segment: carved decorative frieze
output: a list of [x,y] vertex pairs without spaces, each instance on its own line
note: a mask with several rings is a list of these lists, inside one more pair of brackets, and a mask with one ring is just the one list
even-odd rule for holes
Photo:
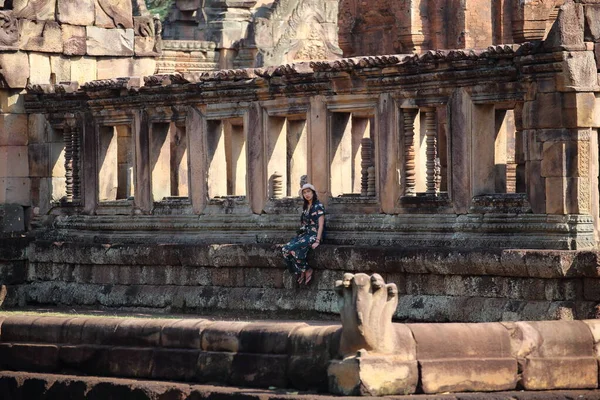
[[309,0],[276,0],[265,17],[256,17],[254,23],[254,41],[259,53],[259,64],[265,66],[276,65],[295,60],[333,59],[341,57],[342,53],[337,44],[337,34],[335,27],[337,23],[337,1],[325,0],[317,2]]

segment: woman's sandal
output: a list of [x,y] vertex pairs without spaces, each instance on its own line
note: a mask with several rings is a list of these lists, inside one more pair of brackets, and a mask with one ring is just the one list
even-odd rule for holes
[[309,285],[310,281],[311,282],[313,275],[314,272],[313,269],[310,269],[305,272],[305,285]]

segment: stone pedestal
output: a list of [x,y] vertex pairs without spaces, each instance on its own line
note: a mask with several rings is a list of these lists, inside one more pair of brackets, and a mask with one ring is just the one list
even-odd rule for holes
[[378,396],[402,394],[411,394],[415,392],[418,381],[418,369],[416,360],[407,361],[396,355],[369,355],[364,351],[360,351],[356,356],[348,357],[343,360],[335,360],[330,362],[327,372],[330,392],[339,395],[359,395]]

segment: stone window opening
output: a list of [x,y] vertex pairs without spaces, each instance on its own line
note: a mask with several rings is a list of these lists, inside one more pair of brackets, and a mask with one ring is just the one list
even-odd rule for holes
[[268,117],[267,173],[269,178],[269,197],[273,199],[297,196],[297,191],[299,187],[301,177],[307,173],[308,147],[307,136],[307,125],[305,116],[290,116],[286,117]]
[[375,122],[373,114],[365,112],[335,112],[331,114],[330,139],[330,188],[332,197],[349,196],[376,196],[376,170],[374,138]]
[[419,195],[434,196],[447,192],[447,140],[445,107],[422,107],[420,108],[408,108],[402,110],[404,151],[404,165],[403,176],[404,196],[410,197]]
[[517,193],[517,187],[521,188],[525,185],[518,182],[516,152],[516,128],[515,123],[514,110],[510,109],[495,109],[495,158],[494,162],[495,168],[495,189],[496,193]]
[[154,202],[160,201],[170,197],[188,197],[188,164],[187,160],[188,156],[187,141],[185,126],[172,122],[156,122],[152,124],[150,144],[150,164],[152,180],[152,194]]
[[208,179],[208,190],[209,198],[214,198],[230,196],[242,197],[246,195],[246,134],[244,130],[243,122],[243,118],[231,118],[222,120],[207,120]]
[[130,126],[126,125],[117,125],[115,126],[101,126],[99,129],[99,136],[98,169],[99,173],[98,182],[98,201],[103,202],[121,200],[132,200],[134,195],[135,175],[135,158],[132,133]]
[[473,106],[472,119],[472,127],[473,131],[472,146],[473,195],[499,194],[506,193],[516,193],[518,187],[523,187],[517,178],[516,141],[516,129],[514,113],[512,109],[497,108],[492,104],[477,104]]
[[66,167],[67,163],[66,156],[66,149],[64,137],[64,132],[62,128],[54,127],[48,130],[49,134],[48,140],[49,144],[50,168],[51,177],[49,182],[51,187],[51,201],[54,203],[64,202],[67,198],[66,183]]
[[6,11],[11,10],[13,10],[13,0],[0,0],[0,10]]

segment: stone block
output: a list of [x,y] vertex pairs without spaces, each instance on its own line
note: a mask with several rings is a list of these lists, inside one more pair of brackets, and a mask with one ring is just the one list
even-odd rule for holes
[[594,120],[594,115],[596,103],[595,95],[590,92],[579,93],[573,92],[563,93],[563,126],[570,128],[584,128],[593,126]]
[[4,113],[19,114],[25,114],[24,101],[24,97],[21,89],[14,90],[8,89],[0,89],[0,112]]
[[200,350],[163,349],[155,349],[152,362],[153,366],[152,371],[152,379],[183,381],[191,381],[195,379],[196,375],[196,371]]
[[184,319],[186,320],[178,320],[164,325],[161,332],[160,343],[161,347],[186,348],[197,349],[201,349],[201,338],[204,328],[211,325],[213,322],[206,320],[197,320],[199,319],[190,320]]
[[22,20],[21,23],[20,50],[24,50],[48,53],[63,53],[62,33],[60,25],[56,22],[50,21],[36,21]]
[[122,319],[114,318],[104,318],[100,319],[90,318],[85,323],[86,329],[82,330],[80,342],[71,341],[72,344],[82,344],[80,343],[98,345],[111,345],[113,335]]
[[32,84],[46,84],[46,85],[51,83],[51,71],[50,56],[45,54],[35,53],[31,52],[33,53],[29,53],[30,76],[29,83]]
[[0,177],[0,203],[11,203],[29,206],[31,202],[30,191],[31,193],[31,183],[29,178],[23,177],[10,177],[4,178]]
[[96,58],[90,57],[78,57],[74,58],[71,58],[71,80],[82,84],[86,82],[92,81],[97,79],[97,63]]
[[261,354],[238,353],[234,356],[231,368],[230,383],[233,385],[259,387],[268,387],[272,386],[279,387],[283,387],[287,386],[286,368],[287,366],[287,355]]
[[600,42],[600,4],[586,4],[584,7],[584,40],[590,42]]
[[104,28],[118,28],[133,29],[133,13],[132,2],[129,0],[95,0],[95,25]]
[[411,394],[415,392],[419,376],[417,361],[397,360],[394,355],[369,355],[362,351],[355,357],[348,357],[341,361],[335,360],[330,362],[327,373],[329,384],[329,391],[335,394],[342,395],[378,396],[405,394]]
[[99,56],[133,56],[134,52],[134,33],[133,29],[108,29],[91,26],[86,27],[87,37],[86,43],[88,55]]
[[246,353],[275,354],[286,354],[288,346],[288,337],[294,330],[307,325],[304,323],[282,323],[271,323],[261,324],[255,323],[247,326],[242,329],[239,334],[239,347],[238,352]]
[[85,55],[87,50],[86,41],[86,30],[84,26],[77,26],[65,24],[61,25],[62,30],[63,52],[66,55]]
[[143,57],[141,58],[135,58],[132,60],[133,66],[133,71],[132,76],[147,76],[154,75],[157,71],[157,62],[156,58],[152,57]]
[[54,83],[67,82],[71,82],[71,71],[70,58],[61,55],[59,56],[50,56],[51,72],[54,77]]
[[527,191],[529,195],[529,201],[534,213],[546,213],[546,180],[541,175],[541,161],[529,161],[526,166],[526,173]]
[[97,64],[97,79],[110,79],[118,77],[123,77],[134,76],[133,71],[133,60],[130,58],[119,57],[121,58],[114,57],[109,58],[102,58],[98,59]]
[[341,326],[337,325],[329,326],[306,326],[298,328],[291,333],[289,339],[289,353],[290,354],[288,365],[288,378],[294,387],[302,390],[317,387],[327,389],[327,368],[330,360],[337,356],[341,334]]
[[147,378],[151,377],[153,356],[154,348],[149,348],[114,347],[109,352],[109,374],[122,377],[143,378]]
[[584,299],[594,301],[600,301],[600,279],[592,279],[588,278],[583,280],[583,285]]
[[[25,219],[24,210],[22,206],[14,204],[0,204],[0,232],[21,232],[25,231]],[[10,282],[2,278],[2,282],[6,284]],[[0,294],[0,300],[4,297]]]
[[586,177],[589,175],[590,155],[590,141],[569,141],[567,142],[551,142],[543,144],[542,176],[547,178],[552,177]]
[[58,366],[58,348],[56,345],[38,344],[28,344],[14,343],[12,344],[0,343],[0,358],[4,358],[7,369],[26,371],[43,372],[53,372],[57,370]]
[[58,10],[57,15],[58,21],[63,24],[86,26],[93,25],[95,20],[95,7],[94,0],[57,0],[57,6]]
[[48,20],[55,21],[56,2],[55,0],[13,0],[13,13],[16,18],[34,20]]
[[521,385],[527,390],[578,389],[598,387],[598,367],[594,350],[594,339],[588,325],[581,321],[544,321],[542,322],[527,322],[503,323],[511,334],[511,351],[514,357],[519,360],[519,365],[522,372]]
[[95,375],[104,375],[108,373],[109,369],[109,357],[110,347],[105,346],[85,345],[79,346],[61,345],[59,351],[59,358],[61,365],[69,369],[80,371],[86,374]]
[[236,354],[229,352],[207,352],[203,351],[199,353],[197,368],[197,380],[200,382],[210,382],[229,383],[231,374],[233,361]]
[[136,56],[157,56],[160,54],[155,50],[156,42],[155,37],[147,36],[146,37],[140,36],[135,36],[134,41],[134,52]]
[[[28,144],[40,144],[46,142],[47,137],[47,133],[48,123],[44,114],[30,114],[27,116],[27,124],[25,132],[27,133],[28,137]],[[10,117],[6,116],[4,119],[0,117],[0,124],[3,120],[5,125],[9,121],[13,122]],[[0,125],[0,130],[2,130],[2,125]]]
[[525,102],[523,106],[522,117],[523,125],[523,129],[527,129],[554,128],[562,125],[562,94],[557,92],[552,93],[537,93],[535,100]]
[[205,328],[202,335],[202,350],[207,351],[228,351],[234,353],[238,352],[240,345],[239,335],[242,329],[246,327],[249,323],[241,322],[216,322]]
[[[87,318],[70,318],[64,322],[59,343],[72,344],[82,343],[82,334]],[[65,265],[52,265],[51,271],[45,271],[46,275],[45,279],[64,280],[71,280],[72,269]],[[42,270],[44,268],[40,266]],[[37,267],[36,270],[40,270]]]
[[0,177],[28,177],[29,175],[28,155],[27,146],[0,146]]
[[27,115],[23,114],[0,114],[0,146],[24,146],[28,144],[28,122]]
[[549,214],[556,214],[561,215],[567,213],[566,206],[566,194],[567,178],[562,177],[545,178],[546,183],[545,187],[546,193],[546,212]]
[[557,89],[563,91],[577,89],[589,89],[598,87],[598,70],[596,66],[596,60],[593,52],[590,51],[580,52],[565,52],[563,55],[563,73],[557,76]]
[[9,88],[26,88],[30,74],[29,58],[26,52],[18,52],[10,53],[4,52],[0,54],[0,67],[2,71],[2,74]]
[[160,342],[160,332],[165,321],[161,320],[152,320],[134,319],[133,318],[123,320],[119,324],[118,328],[114,333],[111,344],[114,344],[118,346],[134,346],[147,347],[158,346]]
[[[565,2],[560,8],[557,20],[553,24],[543,44],[544,48],[550,50],[555,50],[565,48],[584,48],[584,10],[582,4],[576,4],[572,2]],[[532,4],[531,8],[538,8],[538,4]],[[556,4],[552,2],[547,2],[548,5]]]
[[422,390],[426,393],[435,393],[447,391],[462,391],[466,390],[489,391],[510,390],[516,388],[518,371],[516,361],[510,352],[510,337],[508,331],[499,323],[465,324],[455,323],[439,325],[423,324],[411,324],[407,325],[413,333],[417,348],[417,356],[420,366]]

